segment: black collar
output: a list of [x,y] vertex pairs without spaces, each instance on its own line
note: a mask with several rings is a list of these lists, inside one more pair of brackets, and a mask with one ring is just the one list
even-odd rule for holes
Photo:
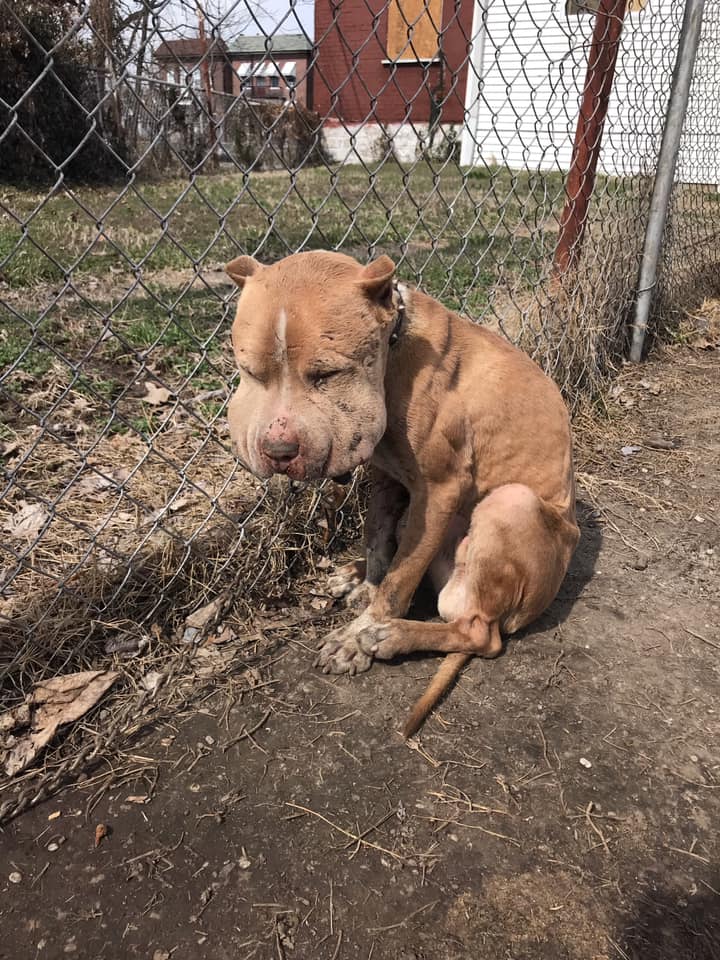
[[406,317],[406,307],[399,284],[396,280],[393,284],[393,290],[395,295],[397,314],[395,320],[394,326],[389,339],[389,346],[394,346],[398,341],[404,325]]

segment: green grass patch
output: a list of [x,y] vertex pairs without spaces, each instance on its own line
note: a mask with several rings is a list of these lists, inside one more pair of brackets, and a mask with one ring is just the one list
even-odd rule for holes
[[558,173],[513,173],[502,167],[478,169],[465,174],[450,165],[438,172],[430,163],[419,163],[410,170],[393,163],[373,173],[359,166],[309,168],[291,177],[287,173],[233,174],[197,177],[192,183],[178,179],[157,183],[138,182],[119,195],[117,187],[68,190],[53,194],[38,208],[38,195],[15,190],[8,203],[24,227],[9,217],[0,217],[0,260],[8,258],[1,270],[12,286],[23,287],[43,279],[57,279],[66,271],[78,278],[89,273],[101,277],[110,271],[188,269],[201,262],[223,262],[242,250],[266,259],[276,259],[298,249],[343,249],[362,257],[370,252],[385,252],[404,263],[408,276],[416,278],[436,256],[440,263],[428,265],[432,274],[466,253],[469,240],[475,252],[482,247],[497,262],[503,262],[512,233],[520,224],[541,223],[562,206],[562,176]]

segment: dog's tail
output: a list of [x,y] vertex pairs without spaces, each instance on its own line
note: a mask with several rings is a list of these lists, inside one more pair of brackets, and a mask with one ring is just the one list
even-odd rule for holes
[[402,735],[406,740],[417,732],[432,709],[447,690],[465,665],[472,657],[473,653],[451,653],[446,656],[425,692],[416,702],[402,730]]

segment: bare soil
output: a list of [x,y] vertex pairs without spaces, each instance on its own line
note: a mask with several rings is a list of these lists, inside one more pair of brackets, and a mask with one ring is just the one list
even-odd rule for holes
[[97,793],[93,777],[13,821],[0,833],[1,957],[178,960],[305,960],[457,960],[717,960],[720,956],[720,601],[718,588],[720,425],[719,351],[675,348],[640,368],[629,368],[616,380],[604,415],[579,423],[578,463],[583,539],[561,594],[543,620],[512,641],[498,661],[473,663],[412,745],[403,743],[397,729],[438,663],[434,657],[378,665],[354,679],[324,677],[312,668],[317,631],[311,624],[268,657],[244,697],[228,686],[135,745],[134,762],[142,777],[129,781],[127,764],[113,786]]

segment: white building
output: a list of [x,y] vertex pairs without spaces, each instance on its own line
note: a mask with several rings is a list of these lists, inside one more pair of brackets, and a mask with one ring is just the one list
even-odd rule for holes
[[[568,170],[595,21],[594,15],[567,13],[565,0],[476,0],[466,95],[467,123],[462,132],[461,164],[468,166],[499,163],[518,169]],[[610,175],[652,174],[655,167],[685,4],[676,0],[631,0],[623,29],[599,165],[600,172]],[[676,176],[684,182],[720,183],[720,74],[717,44],[720,33],[720,3],[708,3]]]

